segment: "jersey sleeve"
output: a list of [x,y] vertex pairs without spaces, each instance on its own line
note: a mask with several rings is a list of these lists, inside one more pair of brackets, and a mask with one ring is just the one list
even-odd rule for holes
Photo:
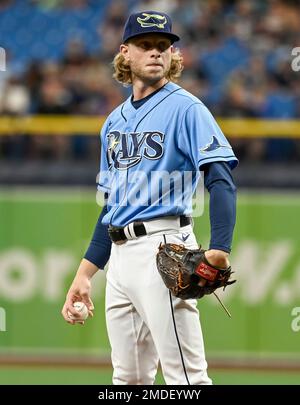
[[237,166],[238,160],[234,154],[232,148],[212,115],[204,105],[199,103],[195,103],[188,108],[184,114],[179,136],[178,146],[181,151],[191,159],[196,170],[201,169],[201,166],[208,163],[219,161],[226,161],[232,169]]
[[108,163],[107,158],[107,136],[106,138],[108,126],[106,121],[103,126],[101,130],[100,139],[101,144],[100,161],[100,171],[99,173],[97,189],[102,192],[109,193],[110,193],[110,175]]

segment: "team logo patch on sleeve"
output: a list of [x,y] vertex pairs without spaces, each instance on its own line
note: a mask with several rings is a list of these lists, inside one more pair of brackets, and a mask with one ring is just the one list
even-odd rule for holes
[[144,13],[142,14],[146,17],[142,19],[143,18],[138,17],[137,20],[137,21],[143,28],[152,27],[157,26],[155,27],[163,29],[167,21],[166,17],[158,14],[150,14]]
[[220,148],[225,148],[232,149],[230,145],[226,144],[221,144],[218,139],[217,139],[215,135],[213,135],[212,138],[211,142],[210,142],[204,147],[200,149],[200,152],[204,153],[211,152]]

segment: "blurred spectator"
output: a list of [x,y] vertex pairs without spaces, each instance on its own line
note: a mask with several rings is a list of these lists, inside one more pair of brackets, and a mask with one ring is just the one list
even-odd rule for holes
[[65,8],[76,9],[80,9],[88,7],[89,3],[89,0],[64,0],[63,4]]
[[32,5],[36,5],[38,7],[45,9],[61,8],[72,9],[77,9],[86,8],[89,4],[89,0],[31,0]]
[[126,6],[126,2],[119,0],[115,0],[117,1],[112,2],[103,21],[98,28],[98,32],[101,39],[101,59],[107,62],[111,62],[116,52],[119,48],[122,38],[123,31],[124,25],[126,21],[126,17],[128,13],[128,10]]
[[3,9],[4,10],[10,6],[13,5],[14,1],[15,0],[1,0],[0,3],[0,13]]
[[4,114],[11,115],[23,115],[29,111],[30,99],[30,95],[28,89],[19,79],[13,77],[8,80],[2,94],[0,94],[0,109]]
[[43,9],[50,9],[63,6],[64,0],[30,0],[30,3],[33,5]]
[[154,11],[158,10],[165,13],[169,14],[173,11],[176,6],[176,1],[162,0],[143,0],[139,2],[138,2],[134,8],[133,7],[133,12],[137,12],[141,10],[150,10],[148,11],[154,10]]

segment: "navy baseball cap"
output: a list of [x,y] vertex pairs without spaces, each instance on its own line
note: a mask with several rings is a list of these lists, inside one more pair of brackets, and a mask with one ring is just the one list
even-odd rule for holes
[[151,11],[145,11],[130,15],[125,25],[123,37],[123,44],[129,39],[141,35],[151,33],[159,33],[168,36],[172,43],[181,39],[172,32],[172,22],[170,17],[166,14],[161,12]]

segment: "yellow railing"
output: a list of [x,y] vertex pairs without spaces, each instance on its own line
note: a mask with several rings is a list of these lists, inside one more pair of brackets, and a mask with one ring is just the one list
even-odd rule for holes
[[34,116],[14,117],[6,116],[0,117],[0,135],[14,135],[17,133],[24,133],[34,135],[76,135],[80,134],[87,135],[98,135],[106,117],[102,116],[66,116],[44,115],[36,115]]
[[[106,118],[105,116],[70,116],[36,115],[32,116],[17,117],[5,116],[0,117],[0,135],[13,135],[23,133],[34,135],[99,135],[100,130]],[[235,118],[218,118],[217,120],[224,133],[231,138],[256,138],[261,137],[296,138],[300,138],[300,120],[270,120]]]

